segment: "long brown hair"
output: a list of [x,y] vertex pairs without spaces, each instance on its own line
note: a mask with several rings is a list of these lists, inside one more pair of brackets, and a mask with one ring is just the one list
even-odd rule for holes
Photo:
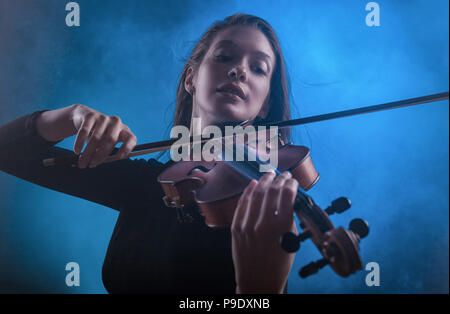
[[[222,21],[217,21],[204,33],[194,48],[183,69],[177,88],[177,95],[174,120],[173,125],[183,125],[189,128],[191,121],[193,101],[193,97],[185,89],[185,81],[187,72],[190,66],[196,72],[215,37],[219,32],[231,26],[240,25],[255,27],[265,35],[270,43],[276,58],[276,65],[271,80],[271,85],[269,103],[269,111],[265,119],[259,121],[265,123],[291,119],[291,115],[290,111],[289,94],[289,79],[287,75],[285,63],[277,35],[268,22],[256,16],[244,14],[236,14],[227,17]],[[280,134],[283,141],[288,142],[291,136],[290,129],[281,129]]]

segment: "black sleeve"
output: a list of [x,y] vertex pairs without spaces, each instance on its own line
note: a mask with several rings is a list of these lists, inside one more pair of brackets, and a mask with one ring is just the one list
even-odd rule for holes
[[50,142],[41,137],[35,129],[35,120],[45,109],[19,118],[0,127],[0,170],[22,179],[50,189],[85,199],[118,210],[126,206],[143,201],[147,201],[154,191],[158,193],[161,189],[155,180],[161,169],[162,164],[152,159],[148,161],[143,159],[134,160],[128,159],[102,164],[94,168],[79,169],[62,166],[44,167],[42,161],[43,159],[60,156],[75,155],[72,151],[56,147],[57,142]]

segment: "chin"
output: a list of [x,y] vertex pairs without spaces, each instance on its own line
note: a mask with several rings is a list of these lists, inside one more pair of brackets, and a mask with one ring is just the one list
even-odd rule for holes
[[249,115],[246,107],[244,102],[235,102],[217,101],[214,106],[215,110],[215,115],[216,119],[215,119],[218,123],[231,122],[241,122],[248,119]]
[[225,106],[221,106],[220,109],[216,110],[216,119],[217,123],[232,122],[241,122],[248,119],[246,114],[242,112],[242,108],[236,108],[236,104],[230,104]]

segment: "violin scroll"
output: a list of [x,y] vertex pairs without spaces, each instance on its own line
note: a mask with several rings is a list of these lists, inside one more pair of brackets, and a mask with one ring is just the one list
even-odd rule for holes
[[[350,208],[351,202],[346,198],[342,197],[332,202],[332,205],[323,210],[313,203],[311,197],[306,197],[308,201],[303,203],[299,202],[294,208],[296,214],[300,221],[300,225],[304,231],[298,236],[290,232],[284,234],[281,238],[281,245],[284,250],[289,253],[296,252],[300,247],[300,242],[311,239],[316,245],[323,257],[322,259],[310,263],[300,269],[299,273],[300,277],[305,278],[316,273],[326,265],[330,265],[335,272],[342,277],[346,277],[354,273],[358,270],[362,269],[362,263],[359,254],[359,244],[360,240],[368,235],[369,231],[368,223],[364,220],[358,218],[351,221],[348,229],[341,227],[335,229],[327,216],[336,213],[341,213]],[[309,204],[313,206],[301,207]]]

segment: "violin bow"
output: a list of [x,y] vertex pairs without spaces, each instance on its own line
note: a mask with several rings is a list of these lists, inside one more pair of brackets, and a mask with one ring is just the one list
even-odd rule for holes
[[[449,99],[449,91],[418,97],[396,101],[381,104],[340,111],[308,117],[283,121],[274,122],[265,124],[258,124],[254,126],[264,126],[266,127],[275,126],[279,128],[283,128],[334,119],[386,110],[399,108],[428,103]],[[161,141],[136,145],[127,158],[171,149],[172,145],[180,139],[172,139]],[[75,167],[79,156],[72,156],[50,158],[42,160],[45,167],[59,165]],[[212,139],[198,139],[198,136],[191,136],[189,140],[184,144],[181,143],[180,146],[206,142]],[[111,154],[103,163],[116,161],[114,154],[119,150],[116,147]],[[243,126],[248,120],[238,124]]]
[[434,94],[413,98],[376,105],[363,107],[352,109],[335,112],[326,114],[317,115],[309,117],[277,122],[273,123],[263,124],[257,124],[263,126],[276,126],[280,128],[311,123],[316,122],[340,118],[386,110],[393,109],[427,103],[439,101],[449,99],[449,91],[445,92]]

